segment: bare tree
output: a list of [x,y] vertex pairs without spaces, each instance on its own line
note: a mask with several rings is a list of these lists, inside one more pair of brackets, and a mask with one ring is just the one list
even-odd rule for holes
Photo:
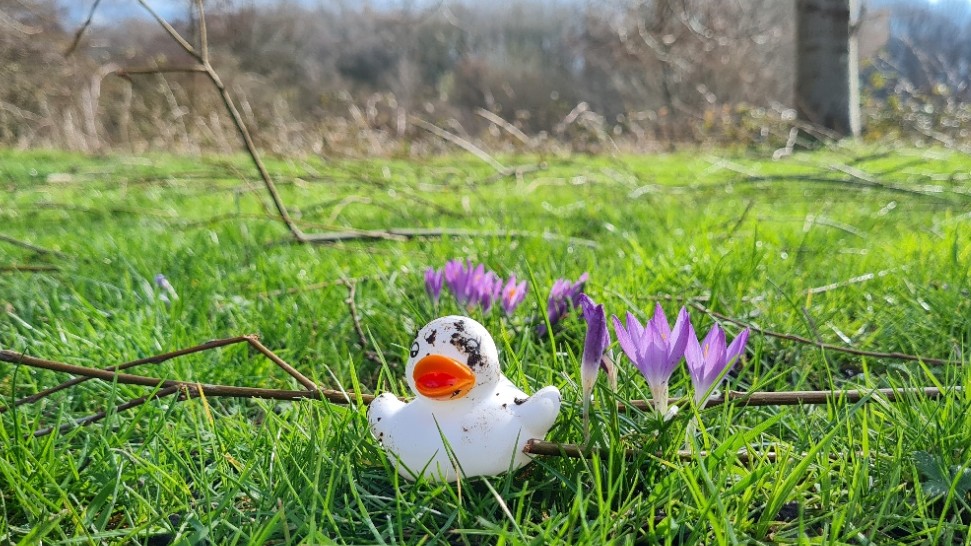
[[851,13],[855,13],[856,0],[796,0],[796,74],[795,97],[797,113],[800,119],[833,131],[840,136],[856,136],[860,133],[859,76],[855,30],[851,22]]

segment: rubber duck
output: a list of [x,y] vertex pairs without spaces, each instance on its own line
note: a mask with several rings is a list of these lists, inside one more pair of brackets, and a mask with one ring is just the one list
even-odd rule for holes
[[529,397],[502,374],[494,339],[479,322],[465,316],[446,316],[434,320],[422,328],[411,346],[406,368],[407,383],[417,397],[405,403],[391,393],[384,393],[373,400],[368,410],[368,418],[372,434],[387,452],[400,475],[412,481],[423,475],[429,480],[453,482],[460,477],[489,476],[520,468],[532,460],[522,451],[529,438],[544,438],[558,416],[561,400],[559,389],[549,385]]

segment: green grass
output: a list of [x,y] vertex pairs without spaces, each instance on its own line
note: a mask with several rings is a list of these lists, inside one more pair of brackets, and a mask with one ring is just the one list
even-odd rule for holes
[[[947,358],[967,364],[971,335],[971,193],[971,158],[941,149],[834,149],[772,161],[756,154],[718,152],[638,157],[503,158],[509,164],[546,163],[544,170],[500,180],[474,159],[269,162],[286,200],[307,231],[455,226],[492,235],[310,246],[290,244],[246,158],[83,157],[58,153],[0,151],[0,234],[66,254],[59,258],[0,241],[0,265],[55,265],[57,272],[0,271],[0,347],[73,364],[101,367],[232,335],[258,333],[266,346],[324,386],[407,393],[401,373],[414,330],[438,314],[460,311],[446,297],[437,311],[423,294],[422,271],[450,259],[470,257],[502,273],[531,278],[530,297],[512,320],[473,313],[495,334],[507,375],[530,392],[553,383],[564,393],[565,405],[548,439],[578,444],[583,438],[578,396],[578,361],[585,326],[569,316],[551,342],[532,333],[553,279],[591,273],[587,292],[615,315],[630,309],[644,319],[659,300],[671,316],[688,298],[705,297],[707,307],[766,329],[863,349]],[[118,544],[210,541],[215,544],[332,543],[948,544],[971,544],[968,467],[971,462],[971,393],[952,392],[939,400],[749,408],[729,404],[703,411],[689,447],[711,451],[708,457],[680,461],[690,409],[664,427],[651,414],[617,414],[609,401],[648,398],[648,387],[626,359],[620,359],[620,390],[614,395],[598,382],[593,441],[607,449],[593,460],[542,458],[514,475],[470,479],[459,485],[402,482],[369,434],[363,407],[228,399],[157,401],[85,428],[35,439],[28,432],[123,403],[147,389],[91,382],[0,416],[0,543]],[[734,390],[782,390],[965,385],[970,369],[853,356],[754,334],[746,360],[727,381]],[[297,389],[296,383],[259,355],[235,345],[136,370],[141,374],[203,382]],[[0,364],[0,397],[6,402],[62,381],[55,373]],[[357,278],[356,306],[384,365],[367,360],[358,344],[342,284],[314,284]],[[171,307],[159,302],[151,279],[159,272],[168,276],[181,298]],[[570,241],[494,235],[501,229],[592,239],[596,248]],[[890,187],[867,187],[832,166],[859,168]],[[673,378],[672,394],[686,394],[691,386],[683,366]],[[778,459],[739,460],[739,449],[777,452]],[[693,310],[695,326],[707,331],[712,319]],[[850,180],[841,184],[798,179],[820,176]],[[622,448],[640,448],[640,456],[625,460]]]

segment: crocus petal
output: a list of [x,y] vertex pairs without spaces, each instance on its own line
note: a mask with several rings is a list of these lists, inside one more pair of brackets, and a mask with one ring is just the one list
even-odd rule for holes
[[636,317],[629,310],[627,313],[627,326],[632,339],[638,341],[643,337],[645,328]]
[[524,301],[527,293],[527,282],[523,279],[516,287],[516,296],[514,300],[516,305],[517,305]]
[[578,299],[587,325],[582,362],[583,367],[591,369],[594,376],[599,368],[606,345],[609,341],[609,336],[607,332],[605,311],[602,304],[595,305],[592,299],[584,294]]
[[747,328],[740,332],[739,334],[727,348],[725,357],[728,365],[732,365],[744,350],[746,344],[750,334],[750,330]]
[[436,305],[439,300],[444,278],[443,272],[430,267],[425,270],[424,277],[426,292]]
[[516,276],[512,275],[503,288],[501,292],[501,302],[503,310],[507,316],[511,316],[520,303],[524,300],[526,293],[526,282],[525,280],[517,284]]
[[686,343],[684,354],[686,363],[693,386],[694,390],[694,398],[696,402],[700,404],[701,399],[707,391],[709,386],[705,384],[705,375],[706,363],[704,354],[695,333],[693,326],[689,323],[687,328]]
[[[612,318],[616,335],[622,349],[629,359],[633,362],[637,363],[637,348],[628,331],[622,324],[616,315],[612,315]],[[629,328],[631,324],[629,314],[628,323]]]
[[662,307],[659,303],[657,303],[653,317],[649,320],[648,327],[652,327],[654,331],[662,337],[665,342],[669,340],[671,336],[670,326]]
[[714,325],[711,333],[707,336],[705,341],[702,345],[703,352],[705,352],[706,368],[706,381],[710,386],[714,384],[725,369],[725,356],[726,348],[724,331],[718,325]]
[[690,325],[690,317],[685,307],[682,307],[677,318],[673,329],[670,333],[669,344],[669,358],[676,362],[680,360],[684,353],[687,340],[688,328]]
[[638,367],[647,380],[650,385],[655,385],[667,380],[673,371],[673,367],[669,367],[667,363],[667,352],[665,347],[656,342],[656,338],[643,343],[639,346],[638,361]]

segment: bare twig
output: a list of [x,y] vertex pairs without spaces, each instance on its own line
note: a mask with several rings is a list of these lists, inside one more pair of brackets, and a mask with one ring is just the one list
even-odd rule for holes
[[[596,456],[602,457],[609,455],[609,450],[601,448],[580,446],[575,444],[566,444],[550,442],[538,439],[529,439],[522,452],[532,455],[590,459]],[[734,453],[739,462],[745,464],[755,461],[764,461],[775,462],[777,458],[777,453],[773,451],[759,453],[742,450]],[[676,458],[681,461],[688,461],[710,456],[710,452],[704,451],[680,450],[676,452]],[[626,458],[631,459],[647,456],[663,460],[667,457],[661,451],[647,454],[640,450],[626,449],[622,452]]]
[[59,267],[51,265],[28,265],[14,264],[12,265],[0,265],[0,272],[23,272],[27,273],[40,272],[51,272],[60,271]]
[[137,0],[139,3],[163,28],[184,50],[192,56],[198,58],[201,62],[201,57],[194,47],[187,41],[163,18],[156,12],[151,7],[145,0]]
[[476,110],[477,115],[484,118],[497,126],[502,128],[517,139],[523,144],[527,146],[531,145],[529,137],[518,128],[498,115],[492,112],[479,107]]
[[[119,373],[118,370],[90,368],[32,357],[12,351],[0,350],[0,361],[80,376],[89,379],[100,379],[104,381],[149,387],[179,387],[191,392],[201,389],[209,396],[244,398],[263,398],[275,400],[297,400],[305,398],[317,398],[343,404],[350,403],[351,399],[359,396],[364,403],[370,403],[374,397],[367,394],[358,394],[330,389],[317,388],[297,391],[277,389],[266,389],[258,387],[239,387],[231,385],[208,384]],[[196,352],[213,348],[212,344],[184,349],[180,353]],[[135,362],[143,363],[162,357],[172,358],[172,353]],[[36,401],[36,395],[23,402],[18,400],[14,405]],[[251,341],[249,337],[243,336],[243,341]],[[59,384],[58,390],[68,387]],[[220,340],[228,343],[233,340]],[[45,391],[44,396],[51,393]],[[130,368],[134,363],[128,363]]]
[[345,301],[348,306],[354,329],[358,338],[358,342],[361,348],[364,352],[365,357],[374,362],[381,364],[382,362],[380,355],[368,348],[369,344],[368,339],[362,327],[357,309],[355,299],[357,282],[354,280],[346,279],[342,281],[348,289],[348,297]]
[[[120,371],[147,364],[158,364],[177,357],[209,350],[216,348],[248,341],[249,336],[239,336],[235,337],[213,340],[191,347],[148,357],[105,368],[105,372]],[[11,406],[0,407],[0,414],[13,407],[36,402],[50,395],[94,378],[89,375],[79,375],[79,376],[55,386],[41,391],[33,395],[16,400]],[[11,360],[1,359],[10,362]]]
[[952,360],[895,352],[884,352],[864,350],[817,341],[793,334],[783,333],[763,329],[759,327],[714,311],[708,308],[697,301],[693,301],[689,304],[713,318],[731,323],[742,327],[749,328],[753,331],[763,335],[815,346],[823,349],[861,356],[907,361],[913,361],[936,365],[957,364],[960,363]]
[[66,259],[68,256],[58,251],[48,249],[41,247],[1,234],[0,235],[0,241],[1,241],[30,250],[40,254],[47,254]]
[[[339,403],[349,403],[348,399],[357,395],[347,392],[328,389],[306,390],[287,390],[200,383],[140,376],[99,369],[95,369],[31,357],[8,350],[0,350],[0,361],[26,365],[27,366],[123,384],[138,385],[150,387],[179,387],[190,391],[202,389],[207,396],[216,397],[260,398],[290,401],[311,398],[317,398]],[[373,397],[366,395],[359,395],[369,402]]]
[[502,175],[507,175],[514,174],[514,171],[503,165],[497,160],[483,150],[467,140],[454,134],[444,130],[433,124],[413,116],[409,116],[412,123],[462,148],[489,165]]
[[595,248],[599,245],[594,240],[574,237],[565,237],[555,233],[547,232],[543,233],[513,230],[479,231],[448,228],[392,228],[387,230],[354,230],[316,234],[306,234],[303,242],[319,244],[324,244],[360,240],[402,240],[416,238],[423,238],[449,236],[470,237],[513,237],[524,238],[533,237],[553,241],[560,241]]
[[[313,391],[317,390],[318,386],[263,345],[254,334],[214,340],[195,346],[128,362],[99,371],[110,372],[123,370],[147,364],[157,364],[177,357],[240,343],[247,343],[276,364],[309,390]],[[0,407],[0,413],[6,412],[9,408],[36,402],[52,394],[94,378],[92,375],[82,375],[75,378],[39,392],[33,395],[16,400],[11,406]]]
[[[116,407],[115,412],[131,409],[154,399],[180,392],[180,400],[201,396],[218,397],[257,398],[291,401],[306,399],[320,399],[339,404],[350,404],[359,399],[365,405],[370,404],[375,396],[336,390],[319,388],[310,380],[291,367],[251,336],[240,336],[233,338],[215,340],[199,345],[130,362],[107,369],[94,369],[31,357],[12,351],[0,350],[0,361],[77,375],[75,379],[28,397],[15,401],[11,407],[29,403],[89,379],[158,388],[155,393],[129,401]],[[163,379],[119,373],[119,370],[143,364],[161,362],[183,355],[242,342],[249,343],[308,388],[304,390],[285,390],[200,383]],[[944,391],[934,387],[835,391],[747,392],[729,391],[708,401],[704,407],[708,408],[730,403],[740,406],[820,405],[831,403],[853,403],[861,401],[880,400],[891,402],[903,401],[917,397],[935,399],[951,392],[963,392],[963,387],[956,386]],[[534,439],[530,453],[550,455],[555,451],[566,456],[589,456],[590,452],[575,446],[551,444]],[[348,301],[355,330],[364,348],[368,340],[358,320],[354,298],[354,283],[347,281],[349,296]],[[99,421],[107,415],[106,410],[59,427],[61,431]],[[620,412],[634,408],[645,412],[654,407],[650,401],[634,400],[617,406]],[[36,431],[37,436],[49,434],[53,428]],[[368,357],[378,358],[378,354],[367,351]],[[677,403],[690,403],[687,399]],[[0,408],[1,412],[10,408]]]
[[204,2],[201,0],[195,0],[195,4],[199,14],[199,19],[198,23],[199,27],[199,37],[201,53],[201,60],[204,65],[209,65],[209,55],[207,31],[206,21],[204,7]]
[[114,72],[115,75],[128,79],[133,75],[150,75],[170,73],[206,73],[205,65],[197,64],[195,65],[175,66],[169,65],[138,67],[134,67],[120,68]]
[[244,143],[247,152],[257,169],[271,197],[279,215],[295,239],[304,242],[304,234],[291,218],[283,201],[270,175],[263,162],[246,125],[230,94],[209,61],[207,38],[205,27],[205,17],[201,1],[197,1],[196,6],[199,11],[200,25],[200,50],[198,50],[187,41],[166,21],[160,16],[143,0],[137,0],[185,51],[199,62],[204,72],[217,90],[223,103]]
[[[720,406],[730,402],[736,406],[776,406],[799,405],[823,405],[836,402],[853,403],[870,399],[878,395],[888,402],[895,402],[916,397],[931,399],[937,399],[950,392],[963,392],[963,387],[956,386],[944,391],[934,387],[906,388],[882,388],[876,389],[804,391],[757,392],[727,391],[719,396],[710,398],[705,404],[705,408]],[[626,404],[618,404],[618,411],[625,411],[630,408],[646,411],[655,409],[651,400],[633,400]],[[680,406],[690,404],[690,399],[686,397],[673,403]]]
[[248,343],[285,371],[305,387],[309,390],[313,391],[318,389],[318,385],[304,375],[267,348],[254,336],[245,336]]
[[328,281],[302,286],[292,287],[263,292],[257,294],[257,297],[264,299],[272,299],[284,295],[290,295],[310,291],[318,290],[340,284],[346,284],[346,280],[340,280],[336,281]]
[[882,270],[876,273],[868,273],[858,276],[852,277],[843,281],[836,282],[821,286],[811,288],[806,292],[811,295],[819,294],[854,284],[862,283],[879,277],[883,277],[894,270]]
[[801,182],[831,185],[879,190],[889,192],[929,198],[940,201],[951,202],[946,197],[937,194],[908,188],[887,183],[854,178],[847,179],[843,178],[834,178],[826,176],[810,174],[801,175],[797,174],[790,175],[767,175],[749,176],[739,182],[752,183],[785,182]]
[[96,10],[102,0],[94,0],[90,9],[87,17],[80,28],[77,31],[71,43],[64,53],[64,57],[69,57],[76,49],[84,33],[91,24]]
[[[156,399],[165,397],[180,391],[182,387],[174,386],[160,389],[148,395],[136,398],[119,405],[114,408],[114,413],[117,413],[140,406],[148,402]],[[74,420],[56,428],[60,433],[64,433],[74,428],[93,424],[105,418],[109,413],[106,409],[89,416]],[[35,431],[32,436],[41,437],[51,434],[55,429],[53,426]]]

